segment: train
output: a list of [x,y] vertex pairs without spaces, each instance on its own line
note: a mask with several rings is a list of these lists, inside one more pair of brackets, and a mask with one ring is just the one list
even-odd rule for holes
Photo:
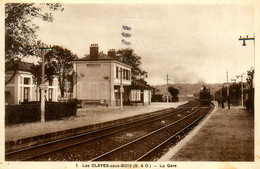
[[199,100],[201,105],[210,105],[212,100],[212,97],[210,93],[210,90],[208,89],[204,86],[203,86],[199,93]]

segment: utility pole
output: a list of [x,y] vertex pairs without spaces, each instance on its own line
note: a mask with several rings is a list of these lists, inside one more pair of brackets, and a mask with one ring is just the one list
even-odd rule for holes
[[227,99],[228,109],[230,109],[230,102],[229,93],[229,89],[228,76],[228,69],[227,72]]
[[45,83],[45,50],[49,49],[53,49],[52,48],[51,46],[48,46],[43,43],[41,43],[40,47],[38,43],[37,48],[41,50],[42,64],[41,81],[40,87],[41,91],[41,122],[45,122],[45,97],[44,99],[45,92],[47,89],[47,85]]
[[239,75],[241,76],[236,76],[237,78],[241,77],[241,99],[242,103],[241,104],[243,108],[243,74]]
[[168,82],[170,79],[168,77],[168,72],[167,75],[167,79],[166,77],[167,85],[166,92],[167,100],[167,104],[169,102],[168,89]]
[[123,110],[123,95],[124,89],[122,83],[122,76],[123,72],[121,67],[120,70],[120,109]]

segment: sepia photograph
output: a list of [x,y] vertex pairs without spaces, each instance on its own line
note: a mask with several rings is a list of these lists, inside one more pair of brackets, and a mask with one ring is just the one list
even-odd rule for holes
[[3,1],[1,3],[1,39],[3,43],[1,73],[3,89],[1,99],[1,134],[2,150],[0,168],[104,168],[133,169],[156,168],[207,168],[218,169],[259,168],[260,164],[258,125],[257,104],[259,84],[257,41],[258,20],[257,9],[260,5],[259,1],[184,1],[119,1],[115,0],[91,1]]

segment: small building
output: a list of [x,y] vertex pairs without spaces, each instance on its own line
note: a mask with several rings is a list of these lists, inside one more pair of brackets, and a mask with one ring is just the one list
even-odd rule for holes
[[107,55],[102,52],[99,52],[99,46],[96,44],[91,44],[90,49],[90,54],[83,58],[73,61],[73,67],[78,76],[77,82],[74,86],[73,91],[73,97],[82,100],[83,104],[94,103],[98,103],[111,106],[120,106],[120,86],[122,85],[124,90],[123,97],[124,102],[127,102],[129,99],[129,93],[126,87],[131,85],[131,66],[125,64],[120,61],[119,57],[117,57],[114,49],[109,50]]
[[[11,82],[6,85],[5,88],[5,103],[8,104],[19,104],[23,102],[39,101],[40,99],[40,91],[34,83],[33,80],[33,76],[30,72],[32,64],[33,63],[21,62],[18,65],[18,70]],[[58,99],[58,81],[56,77],[51,81],[47,82],[48,86],[47,92],[46,93],[46,97],[45,97],[47,101],[52,101],[56,102]],[[10,71],[5,73],[5,78],[8,79],[13,75],[13,71]]]
[[130,103],[138,104],[149,105],[151,104],[152,94],[152,92],[153,88],[151,86],[143,84],[138,84],[136,85],[132,85],[128,87],[130,92]]

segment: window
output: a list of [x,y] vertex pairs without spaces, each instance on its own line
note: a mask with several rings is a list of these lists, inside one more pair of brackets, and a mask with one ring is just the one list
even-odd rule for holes
[[116,67],[116,78],[118,78],[118,67]]
[[129,70],[129,74],[128,77],[129,75],[129,80],[131,80],[131,72]]
[[53,86],[53,80],[51,80],[53,79],[49,80],[49,86]]
[[127,69],[126,71],[126,80],[129,80],[128,75],[129,71]]
[[140,94],[141,94],[140,90],[137,90],[136,95],[137,93],[137,101],[140,101]]
[[53,101],[52,100],[53,89],[49,89],[49,101]]
[[132,93],[132,101],[136,101],[136,93],[133,89],[131,93]]
[[120,68],[120,78],[122,78],[122,74],[123,72],[122,68]]
[[126,71],[127,70],[123,69],[123,79],[126,79],[125,73]]
[[131,91],[132,95],[132,101],[140,101],[140,94],[141,94],[140,90],[133,90]]
[[25,85],[29,85],[30,82],[30,78],[24,78],[24,83]]
[[29,100],[29,89],[30,88],[26,87],[24,89],[24,102],[28,102]]

